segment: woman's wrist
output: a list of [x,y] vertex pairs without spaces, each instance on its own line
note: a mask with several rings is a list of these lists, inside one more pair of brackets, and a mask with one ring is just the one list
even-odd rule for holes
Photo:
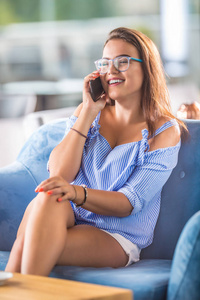
[[83,185],[77,186],[79,185],[73,185],[73,189],[74,188],[76,192],[75,193],[75,198],[71,201],[78,207],[82,206],[86,203],[88,194],[87,186]]
[[73,126],[73,129],[71,130],[78,131],[83,135],[87,137],[88,132],[96,116],[97,115],[92,116],[90,112],[82,108],[82,110],[79,115],[78,118]]
[[88,106],[84,107],[86,106],[83,106],[79,116],[80,119],[80,117],[86,120],[87,123],[88,121],[88,125],[90,122],[90,126],[98,114],[100,110],[101,109],[96,108],[92,108]]

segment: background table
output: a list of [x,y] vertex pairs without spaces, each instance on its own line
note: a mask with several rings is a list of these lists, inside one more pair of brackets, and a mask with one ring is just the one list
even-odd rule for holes
[[[35,95],[38,101],[36,110],[42,110],[49,109],[51,105],[50,100],[53,96],[54,103],[59,97],[65,99],[66,105],[68,102],[68,106],[72,106],[76,105],[81,102],[83,86],[83,79],[79,78],[68,78],[70,79],[65,79],[57,81],[29,81],[11,82],[0,85],[0,93],[7,95]],[[59,108],[61,107],[56,107],[56,103],[53,108]]]

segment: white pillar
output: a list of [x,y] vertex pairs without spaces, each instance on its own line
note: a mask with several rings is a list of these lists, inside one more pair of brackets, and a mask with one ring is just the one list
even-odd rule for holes
[[161,0],[161,53],[166,73],[171,77],[179,77],[187,75],[188,71],[188,35],[188,0]]

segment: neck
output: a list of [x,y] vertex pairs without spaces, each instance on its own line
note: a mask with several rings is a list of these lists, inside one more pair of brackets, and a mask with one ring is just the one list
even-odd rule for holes
[[140,105],[140,101],[134,101],[134,99],[132,99],[130,103],[130,101],[124,102],[115,101],[115,107],[114,105],[116,119],[122,124],[126,125],[129,124],[144,122],[145,121],[144,118],[142,110]]

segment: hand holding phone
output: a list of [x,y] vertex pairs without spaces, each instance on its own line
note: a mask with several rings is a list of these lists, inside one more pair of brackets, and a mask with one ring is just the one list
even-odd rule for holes
[[105,92],[102,85],[100,77],[98,77],[94,80],[90,80],[90,82],[89,83],[91,96],[94,102],[98,101],[100,98]]

